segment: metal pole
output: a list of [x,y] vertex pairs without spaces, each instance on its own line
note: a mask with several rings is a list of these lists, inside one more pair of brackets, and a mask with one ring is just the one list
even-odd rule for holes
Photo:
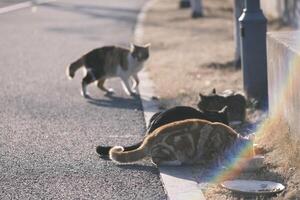
[[299,30],[300,26],[300,21],[299,23],[300,17],[300,12],[299,14],[300,10],[300,2],[298,1],[294,2],[296,3],[295,10],[295,16],[296,14],[295,19],[296,28],[298,28]]
[[241,15],[243,11],[244,5],[244,1],[242,0],[234,0],[234,21],[235,21],[234,25],[234,29],[235,51],[235,55],[234,60],[236,69],[237,68],[241,68],[241,46],[240,42],[241,43],[239,22],[239,18]]
[[180,0],[179,4],[179,8],[190,8],[191,7],[190,0]]
[[203,17],[203,11],[202,0],[190,0],[191,5],[192,9],[192,18],[196,18]]
[[242,15],[239,19],[240,23],[241,45],[241,49],[243,73],[243,79],[244,89],[248,97],[249,98],[253,98],[259,101],[261,108],[266,109],[268,108],[268,96],[267,73],[267,65],[266,46],[266,42],[267,20],[264,15],[260,7],[260,0],[245,0],[245,8]]

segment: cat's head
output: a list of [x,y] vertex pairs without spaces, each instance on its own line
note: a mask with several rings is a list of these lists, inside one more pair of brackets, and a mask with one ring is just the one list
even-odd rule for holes
[[244,95],[230,90],[227,90],[220,94],[217,94],[215,89],[213,89],[211,93],[205,95],[201,93],[199,94],[200,98],[199,102],[198,103],[198,108],[201,110],[206,110],[217,111],[221,109],[225,106],[228,106],[228,120],[234,124],[235,123],[239,124],[245,120],[246,112],[246,99]]
[[131,53],[134,58],[136,58],[139,62],[143,62],[147,60],[149,57],[149,52],[150,44],[142,45],[131,44]]
[[205,110],[218,111],[222,109],[227,105],[226,102],[226,98],[222,96],[215,93],[216,92],[215,89],[214,89],[211,94],[205,95],[201,93],[199,95],[200,99],[198,103],[198,108],[201,110]]
[[228,96],[227,99],[227,104],[230,109],[229,110],[229,118],[231,122],[242,122],[245,120],[246,114],[246,97],[241,94],[236,93],[236,94]]

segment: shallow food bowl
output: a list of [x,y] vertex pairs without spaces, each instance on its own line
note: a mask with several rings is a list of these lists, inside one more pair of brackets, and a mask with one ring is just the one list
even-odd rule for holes
[[280,183],[273,182],[269,181],[247,180],[231,180],[229,181],[225,181],[220,185],[223,187],[234,192],[252,194],[273,194],[278,193],[284,190],[285,188],[285,186]]

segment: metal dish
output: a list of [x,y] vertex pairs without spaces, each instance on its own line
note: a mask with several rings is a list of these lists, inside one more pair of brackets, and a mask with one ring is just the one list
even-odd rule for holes
[[234,192],[244,193],[253,194],[273,194],[278,193],[284,190],[285,188],[285,186],[280,183],[273,182],[269,181],[249,180],[232,180],[228,181],[224,181],[221,185],[223,187]]

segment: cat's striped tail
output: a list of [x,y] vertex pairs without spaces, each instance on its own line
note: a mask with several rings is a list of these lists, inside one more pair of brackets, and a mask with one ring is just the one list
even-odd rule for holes
[[[99,145],[98,147],[97,145],[96,152],[101,156],[107,156],[109,155],[109,151],[114,147],[112,146],[103,146]],[[124,151],[129,151],[134,150],[140,147],[142,143],[143,142],[140,142],[133,145],[129,146],[122,147],[124,148]]]
[[74,62],[70,64],[69,68],[68,66],[66,70],[66,74],[70,80],[71,79],[74,78],[75,74],[76,71],[84,65],[84,59],[82,57],[80,58]]
[[135,162],[142,159],[147,156],[147,151],[145,147],[143,145],[137,149],[130,151],[124,151],[124,148],[120,146],[116,146],[112,148],[109,152],[109,156],[111,160],[120,163],[130,163]]

